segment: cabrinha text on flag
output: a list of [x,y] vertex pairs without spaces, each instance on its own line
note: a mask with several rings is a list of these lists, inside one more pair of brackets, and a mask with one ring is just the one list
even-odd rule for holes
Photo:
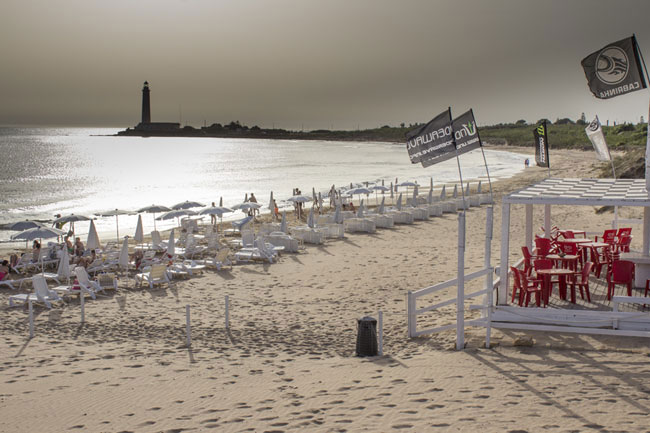
[[406,133],[406,147],[412,163],[417,163],[427,159],[434,159],[437,163],[454,157],[454,149],[450,110],[448,109],[438,115],[428,123],[423,126],[414,129]]
[[546,121],[537,126],[533,131],[535,139],[535,157],[537,165],[543,167],[549,167],[550,169],[550,164],[548,156],[548,147],[547,132]]
[[592,143],[597,154],[597,159],[603,161],[611,161],[611,157],[603,132],[601,125],[597,116],[596,116],[592,122],[585,128],[585,132]]
[[581,63],[590,89],[594,96],[600,99],[606,99],[646,88],[646,83],[643,76],[636,38],[633,36],[610,44],[584,58]]
[[[452,120],[452,127],[454,135],[454,140],[458,155],[477,149],[481,147],[481,143],[472,109],[471,109]],[[440,158],[433,160],[429,158],[423,158],[421,162],[423,167],[428,167],[441,161],[445,160]],[[454,156],[453,147],[449,149],[450,154],[448,158],[444,158],[449,159]]]

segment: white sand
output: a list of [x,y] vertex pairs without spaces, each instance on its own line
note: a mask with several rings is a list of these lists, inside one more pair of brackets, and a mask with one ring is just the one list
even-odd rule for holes
[[[86,325],[79,327],[79,306],[75,303],[51,310],[37,309],[36,338],[28,341],[27,310],[2,308],[0,351],[0,431],[251,431],[521,431],[647,431],[650,408],[650,360],[647,340],[513,332],[494,332],[494,349],[483,349],[484,329],[467,330],[468,349],[454,352],[455,332],[410,340],[406,336],[405,293],[454,277],[456,264],[457,216],[447,216],[370,235],[354,234],[298,254],[284,254],[279,264],[236,265],[232,271],[210,272],[159,290],[126,290],[86,303]],[[368,359],[355,358],[356,319],[381,309],[384,313],[384,357]],[[605,229],[613,215],[596,215],[592,208],[556,208],[552,222],[597,231]],[[592,152],[553,151],[557,177],[589,176],[596,162]],[[482,267],[485,207],[468,211],[467,265],[470,270]],[[532,168],[514,179],[498,183],[498,191],[509,191],[545,177],[545,170]],[[523,207],[512,216],[512,258],[523,241]],[[193,347],[184,348],[185,304],[192,305]],[[426,324],[451,324],[456,311],[451,307],[425,319]],[[494,258],[499,252],[500,206],[495,206]],[[231,296],[231,331],[224,328],[224,295]],[[536,342],[532,347],[514,347],[515,338],[531,334]],[[0,289],[0,304],[7,305],[8,289]],[[624,209],[624,217],[641,215],[639,210]],[[453,298],[453,288],[438,299]],[[541,208],[534,215],[542,224]]]

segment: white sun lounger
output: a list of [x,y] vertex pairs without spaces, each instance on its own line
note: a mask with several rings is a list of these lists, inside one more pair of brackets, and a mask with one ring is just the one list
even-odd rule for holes
[[23,294],[13,295],[9,297],[9,306],[12,307],[16,305],[16,302],[23,304],[30,302],[43,303],[48,308],[52,308],[52,302],[61,301],[62,300],[57,293],[48,289],[46,280],[40,275],[36,275],[32,277],[32,281],[34,289],[34,293],[30,294]]
[[155,284],[170,284],[170,280],[167,273],[167,268],[165,264],[153,264],[148,272],[140,273],[135,275],[135,279],[139,284],[140,288],[145,281],[148,284],[150,288],[153,288]]

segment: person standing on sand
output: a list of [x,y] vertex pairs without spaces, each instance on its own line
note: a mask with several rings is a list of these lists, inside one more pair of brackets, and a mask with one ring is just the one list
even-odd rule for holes
[[[249,202],[253,203],[257,203],[257,200],[253,193],[251,193],[250,197]],[[257,214],[259,214],[259,209],[251,209],[251,212],[248,214],[254,216]]]
[[[210,215],[211,219],[211,224],[214,225],[216,224],[217,219],[215,214],[212,214]],[[213,207],[217,206],[215,204],[215,202],[212,202],[211,206]]]

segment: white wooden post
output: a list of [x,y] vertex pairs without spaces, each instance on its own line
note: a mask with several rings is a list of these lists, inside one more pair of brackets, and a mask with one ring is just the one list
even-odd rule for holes
[[84,323],[85,321],[85,296],[83,290],[84,289],[80,289],[80,293],[79,294],[80,298],[81,316],[81,323]]
[[509,284],[508,278],[509,262],[509,236],[510,214],[510,204],[502,201],[501,239],[500,271],[500,280],[497,295],[497,305],[507,305],[508,284]]
[[532,253],[533,250],[533,204],[525,204],[525,244]]
[[[486,343],[485,341],[486,348],[490,348],[491,326],[491,320],[493,301],[493,272],[489,272],[486,276],[485,287],[487,290],[485,305],[487,309],[483,311],[483,314],[486,319]],[[489,206],[486,210],[486,228],[485,255],[484,268],[491,268],[491,244],[493,229],[493,207]]]
[[460,350],[464,349],[464,263],[465,241],[465,211],[459,213],[458,220],[458,257],[457,280],[457,296],[456,301],[457,313],[457,334],[456,349]]
[[546,238],[550,238],[551,236],[551,205],[545,203],[544,208],[544,228],[545,232],[544,237]]
[[415,337],[417,322],[417,320],[415,312],[416,306],[415,298],[412,291],[408,291],[407,297],[408,331],[408,335],[410,338]]
[[228,329],[229,329],[229,295],[226,295],[225,298],[225,328]]
[[29,322],[29,333],[30,339],[34,337],[34,326],[33,311],[33,307],[32,302],[30,299],[28,302]]
[[378,340],[379,338],[378,347],[378,355],[381,356],[383,355],[383,314],[381,310],[379,310],[378,315]]
[[643,248],[642,252],[644,256],[650,255],[650,207],[644,207],[643,210]]
[[191,334],[190,315],[190,304],[186,305],[186,339],[187,347],[191,347]]

